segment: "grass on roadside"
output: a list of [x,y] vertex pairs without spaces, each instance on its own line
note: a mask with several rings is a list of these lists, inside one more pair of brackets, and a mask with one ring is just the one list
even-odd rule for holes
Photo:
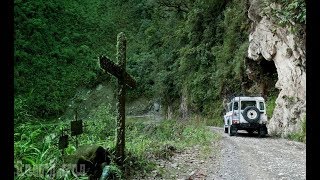
[[273,113],[274,109],[275,109],[277,96],[271,96],[267,99],[266,104],[267,116],[269,120],[272,118]]
[[301,130],[298,132],[289,134],[288,137],[288,139],[294,140],[295,141],[302,142],[306,143],[306,117],[304,117],[303,121],[301,123]]
[[[139,174],[147,174],[156,168],[155,159],[169,159],[174,154],[175,150],[182,151],[187,147],[198,145],[203,148],[204,152],[209,150],[212,141],[218,137],[206,127],[205,122],[200,122],[193,120],[182,122],[174,120],[164,120],[157,123],[151,123],[144,120],[132,119],[128,119],[126,123],[126,155],[124,171],[120,171],[120,168],[113,164],[112,167],[114,172],[119,179],[129,178]],[[56,145],[60,132],[61,128],[67,128],[68,123],[54,124],[48,125],[35,122],[17,125],[15,128],[14,157],[14,162],[17,172],[15,179],[50,179],[53,175],[55,179],[75,179],[80,178],[63,168],[63,160],[61,152]],[[79,145],[93,144],[100,145],[114,152],[115,145],[115,118],[109,111],[111,106],[103,105],[90,114],[92,121],[86,121],[85,133],[79,136]],[[70,141],[69,148],[65,149],[65,154],[69,155],[74,153],[76,149],[74,142]],[[55,173],[50,176],[50,171]]]

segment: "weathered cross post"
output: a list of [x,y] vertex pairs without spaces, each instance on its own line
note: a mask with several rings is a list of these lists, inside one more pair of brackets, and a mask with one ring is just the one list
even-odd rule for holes
[[126,39],[125,34],[122,32],[117,35],[117,55],[118,65],[114,64],[108,57],[102,56],[99,59],[101,68],[118,78],[118,99],[117,108],[118,112],[117,123],[117,127],[116,134],[117,132],[116,141],[116,156],[119,164],[122,165],[124,160],[125,138],[125,103],[126,85],[132,88],[136,87],[136,82],[126,71]]

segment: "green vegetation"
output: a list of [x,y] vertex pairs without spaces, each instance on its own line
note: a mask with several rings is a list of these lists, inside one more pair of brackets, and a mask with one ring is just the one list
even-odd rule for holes
[[[20,114],[27,114],[38,119],[43,119],[54,118],[62,114],[65,110],[67,106],[67,101],[73,97],[78,87],[95,87],[103,75],[97,64],[97,57],[102,54],[106,54],[115,60],[115,45],[116,35],[125,28],[135,28],[135,22],[127,17],[139,19],[136,14],[137,9],[129,6],[137,3],[133,1],[128,2],[121,5],[111,0],[90,0],[78,2],[76,1],[55,1],[51,0],[47,1],[42,0],[24,2],[20,0],[14,1],[14,23],[15,27],[14,42],[14,88],[15,100],[19,105],[15,104],[15,122],[20,122],[32,120],[27,116],[23,116]],[[131,41],[131,30],[126,34]],[[118,16],[121,10],[123,16]]]
[[[129,100],[134,100],[142,96],[159,99],[164,107],[179,101],[184,88],[192,113],[200,114],[208,118],[217,119],[221,118],[221,112],[211,113],[218,110],[213,108],[213,104],[221,103],[221,96],[227,96],[242,89],[240,81],[245,80],[244,67],[244,60],[246,53],[249,22],[246,16],[246,2],[239,0],[235,0],[228,3],[221,1],[168,1],[164,0],[138,1],[133,0],[119,3],[108,0],[99,0],[78,2],[56,2],[50,1],[31,1],[27,3],[20,1],[15,1],[14,9],[15,15],[15,77],[15,123],[44,119],[54,119],[62,115],[68,105],[68,101],[73,97],[79,87],[94,87],[102,81],[108,79],[109,75],[104,75],[97,65],[97,56],[105,54],[115,61],[115,44],[116,34],[121,31],[125,32],[128,38],[128,71],[137,79],[137,89],[129,91]],[[116,86],[113,79],[109,86]],[[120,17],[118,12],[122,13]]]
[[267,114],[268,119],[271,119],[272,118],[274,109],[276,105],[276,102],[277,96],[274,95],[274,96],[269,97],[266,102]]
[[301,129],[300,131],[296,133],[292,133],[288,135],[288,138],[292,140],[306,143],[306,117],[304,117],[303,121],[301,123]]
[[273,20],[279,25],[284,27],[286,26],[290,28],[292,32],[296,34],[297,35],[302,35],[304,30],[305,32],[306,18],[306,2],[303,0],[265,0],[263,4],[263,9],[265,14],[272,17]]
[[[143,26],[144,35],[148,37],[147,41],[142,48],[148,50],[137,54],[139,59],[146,59],[143,61],[138,61],[142,67],[148,66],[149,75],[142,84],[149,84],[148,89],[143,90],[149,92],[149,87],[154,97],[160,97],[162,106],[172,105],[176,108],[176,102],[179,101],[183,93],[187,97],[188,105],[193,114],[198,114],[211,119],[222,119],[221,115],[222,109],[217,104],[222,103],[221,97],[230,95],[230,94],[241,91],[241,83],[246,77],[244,70],[244,61],[246,53],[249,22],[246,16],[246,5],[244,1],[236,0],[229,3],[222,1],[185,1],[181,2],[157,1],[159,3],[150,3],[157,10],[152,15],[151,21]],[[187,10],[185,11],[179,11],[179,7]],[[173,8],[168,7],[177,7],[177,9]],[[212,124],[218,124],[218,122]]]
[[222,103],[220,102],[216,102],[212,104],[212,115],[209,116],[213,118],[206,118],[206,124],[209,126],[215,126],[222,127],[224,125],[223,116],[222,114],[221,116],[221,109],[224,109]]
[[[180,151],[187,147],[198,145],[204,149],[210,148],[211,142],[220,138],[206,127],[204,123],[196,123],[192,121],[182,122],[171,120],[166,120],[156,123],[147,119],[141,120],[133,119],[129,119],[126,125],[126,151],[127,157],[125,160],[124,171],[120,171],[118,167],[112,163],[113,170],[119,179],[133,177],[136,173],[143,174],[148,173],[155,169],[155,159],[170,159],[174,152],[173,148]],[[56,145],[61,128],[67,128],[67,123],[42,124],[40,123],[28,123],[16,127],[15,140],[15,166],[18,171],[17,179],[49,179],[49,172],[60,172],[59,178],[76,179],[76,175],[68,173],[67,169],[63,169],[64,158]],[[96,110],[91,112],[91,116],[94,120],[85,122],[87,126],[84,134],[79,137],[79,141],[80,145],[93,144],[101,145],[113,153],[115,144],[115,117],[109,112],[110,106],[102,105]],[[72,140],[65,152],[66,155],[71,155],[76,149]],[[39,174],[35,167],[43,167],[43,174]],[[22,169],[18,169],[25,166],[31,170]],[[47,166],[40,166],[45,164]]]

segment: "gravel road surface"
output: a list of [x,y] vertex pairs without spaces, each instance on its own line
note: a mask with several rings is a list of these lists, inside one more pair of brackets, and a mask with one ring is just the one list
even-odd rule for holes
[[221,152],[216,160],[212,165],[214,170],[205,179],[216,179],[239,180],[256,180],[260,179],[267,180],[280,179],[297,180],[306,179],[306,145],[303,143],[291,141],[285,139],[268,137],[263,138],[259,138],[257,134],[250,135],[245,131],[239,131],[237,136],[230,136],[223,131],[223,128],[211,127],[212,130],[222,135],[222,138],[219,145],[220,151]]

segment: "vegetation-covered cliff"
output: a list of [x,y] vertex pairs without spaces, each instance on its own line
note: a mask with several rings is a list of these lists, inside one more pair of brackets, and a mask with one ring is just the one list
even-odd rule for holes
[[[15,69],[14,83],[15,105],[15,122],[38,119],[55,119],[65,112],[68,102],[76,93],[79,87],[93,88],[103,81],[110,81],[111,86],[115,85],[114,80],[110,80],[110,76],[103,74],[97,65],[97,57],[103,53],[115,60],[115,37],[121,30],[128,35],[128,70],[137,79],[138,89],[129,92],[129,101],[143,96],[161,103],[166,114],[172,116],[171,114],[184,118],[196,114],[210,118],[209,124],[221,125],[222,101],[235,93],[250,95],[261,94],[272,101],[279,95],[270,127],[281,134],[297,131],[300,126],[290,126],[302,122],[305,106],[305,52],[304,48],[305,2],[300,0],[259,1],[255,0],[246,1],[242,0],[225,1],[205,0],[170,1],[166,0],[142,0],[118,1],[104,0],[63,2],[49,1],[25,1],[17,0],[14,6],[15,39],[14,43],[15,53],[14,63]],[[291,130],[278,130],[284,127]]]

